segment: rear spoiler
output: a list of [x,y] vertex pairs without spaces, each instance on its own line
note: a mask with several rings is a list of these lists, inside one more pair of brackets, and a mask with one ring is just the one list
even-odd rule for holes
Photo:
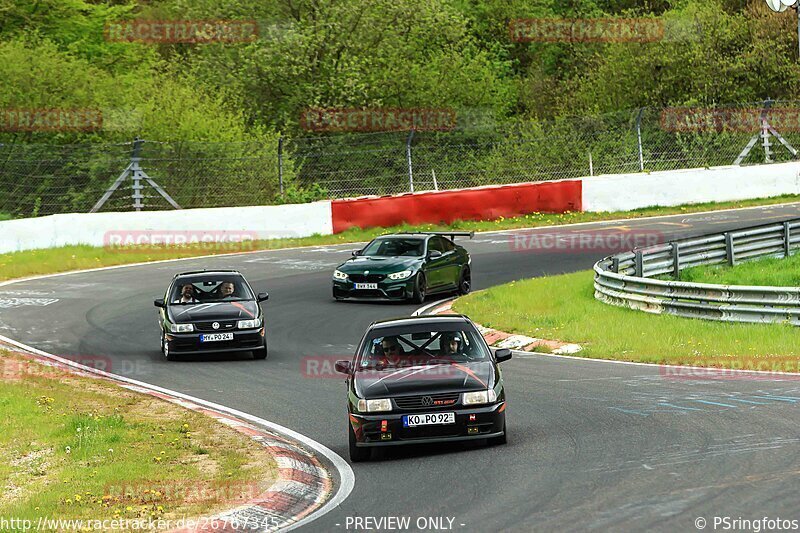
[[467,237],[471,239],[474,237],[474,231],[468,231],[470,232],[462,231],[432,231],[430,232],[413,232],[418,234],[447,236],[452,240],[456,237]]

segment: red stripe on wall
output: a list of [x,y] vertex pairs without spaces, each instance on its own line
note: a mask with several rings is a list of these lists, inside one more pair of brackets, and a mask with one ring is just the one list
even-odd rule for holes
[[458,220],[493,220],[502,217],[508,218],[536,212],[559,213],[567,211],[581,211],[581,180],[564,180],[499,186],[492,186],[448,191],[428,192],[395,196],[371,197],[332,201],[333,231],[339,233],[351,227],[387,227],[401,224],[448,223]]

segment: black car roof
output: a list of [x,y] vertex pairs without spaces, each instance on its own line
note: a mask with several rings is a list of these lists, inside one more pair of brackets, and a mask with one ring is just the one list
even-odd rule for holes
[[387,327],[408,326],[412,325],[436,323],[471,323],[471,321],[467,316],[458,314],[452,315],[424,315],[381,320],[372,323],[369,329],[377,329]]

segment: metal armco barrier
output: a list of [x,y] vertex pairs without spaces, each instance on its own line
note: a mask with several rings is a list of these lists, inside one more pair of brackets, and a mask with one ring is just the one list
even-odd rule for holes
[[605,258],[594,265],[595,298],[606,303],[652,313],[732,322],[800,324],[800,287],[743,286],[723,285],[662,280],[653,277],[668,274],[677,277],[682,269],[695,266],[725,263],[733,265],[746,260],[768,257],[787,257],[800,247],[800,218],[782,223],[761,226],[667,243],[618,254]]

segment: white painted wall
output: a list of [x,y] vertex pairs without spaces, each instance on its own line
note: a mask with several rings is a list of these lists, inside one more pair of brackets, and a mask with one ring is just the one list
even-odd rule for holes
[[[144,238],[155,237],[163,239],[177,238],[194,239],[254,238],[263,239],[308,236],[314,234],[332,234],[331,202],[325,201],[305,204],[270,206],[237,207],[115,213],[71,214],[61,214],[35,218],[0,221],[0,253],[78,244],[102,246],[112,238]],[[140,232],[154,232],[145,235]]]
[[682,204],[750,199],[800,193],[800,162],[738,167],[731,166],[644,173],[596,176],[582,179],[582,207],[584,211],[596,212],[609,211],[622,211],[653,206],[673,206]]

